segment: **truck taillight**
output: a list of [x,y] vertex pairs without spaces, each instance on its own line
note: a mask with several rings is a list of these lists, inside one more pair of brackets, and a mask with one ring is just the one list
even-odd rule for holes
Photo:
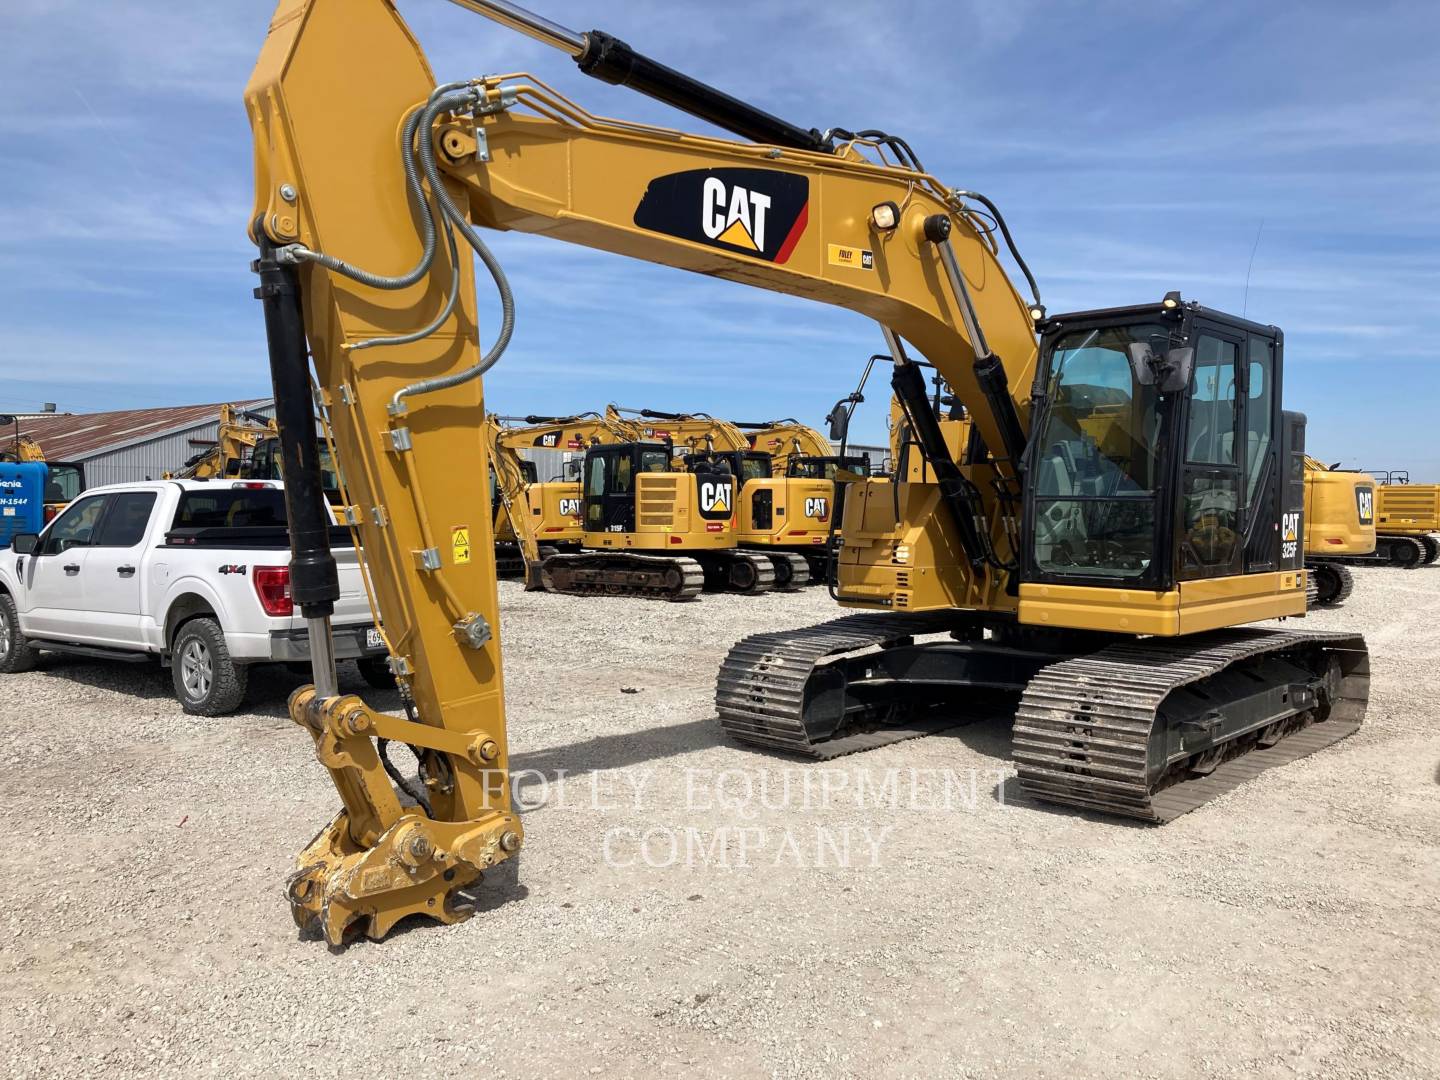
[[232,489],[247,489],[256,490],[273,488],[275,485],[271,483],[260,481],[240,481],[231,484]]
[[272,616],[291,616],[294,610],[290,587],[290,576],[288,566],[256,566],[253,570],[252,582],[265,614]]
[[47,504],[43,509],[43,521],[48,524],[58,513],[61,508],[59,506]]

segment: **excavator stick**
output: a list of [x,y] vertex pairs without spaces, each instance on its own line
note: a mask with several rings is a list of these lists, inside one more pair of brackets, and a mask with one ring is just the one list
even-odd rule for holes
[[[289,714],[309,735],[340,796],[343,810],[299,855],[288,893],[296,923],[336,945],[358,931],[381,937],[401,918],[417,912],[447,923],[466,914],[456,893],[520,848],[523,832],[510,800],[490,509],[484,478],[488,468],[472,263],[458,257],[456,234],[467,235],[432,190],[421,200],[406,177],[425,164],[417,147],[404,145],[408,119],[431,97],[434,81],[414,40],[389,3],[281,0],[245,97],[255,139],[256,201],[252,222],[277,408],[292,548],[291,589],[310,630],[313,683],[292,695]],[[338,692],[329,623],[337,581],[320,481],[308,356],[330,418],[351,504],[343,508],[369,572],[407,716],[393,717]],[[390,744],[406,744],[420,764],[416,780],[407,779],[387,757]],[[297,258],[298,244],[307,252],[338,251],[344,264]],[[430,272],[397,274],[417,261]],[[422,218],[434,231],[425,244]]]

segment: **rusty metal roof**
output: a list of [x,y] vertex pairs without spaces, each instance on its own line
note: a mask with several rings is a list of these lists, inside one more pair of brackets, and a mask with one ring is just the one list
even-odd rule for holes
[[[47,459],[54,461],[83,460],[155,438],[217,422],[221,402],[206,404],[108,412],[21,417],[18,430],[39,443]],[[253,409],[269,405],[270,399],[256,399],[229,403],[241,408]],[[15,430],[13,425],[0,429],[0,447],[5,446]]]

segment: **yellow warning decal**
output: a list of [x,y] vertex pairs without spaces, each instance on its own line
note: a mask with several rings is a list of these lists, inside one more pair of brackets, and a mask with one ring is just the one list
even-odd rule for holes
[[457,526],[452,528],[452,555],[454,564],[468,564],[471,560],[471,550],[469,528],[465,526]]
[[828,244],[828,260],[830,264],[834,265],[866,270],[874,270],[874,256],[871,250],[858,248],[835,244]]

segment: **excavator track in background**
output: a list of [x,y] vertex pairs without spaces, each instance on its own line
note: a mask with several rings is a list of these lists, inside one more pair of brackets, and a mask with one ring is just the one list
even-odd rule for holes
[[1353,574],[1347,566],[1328,560],[1306,564],[1307,585],[1307,607],[1334,607],[1344,603],[1353,592],[1355,582]]
[[[1369,659],[1363,636],[1351,634],[1233,628],[1178,640],[1152,638],[1119,644],[1045,668],[1026,689],[1014,722],[1013,751],[1023,792],[1040,800],[1159,823],[1168,822],[1268,769],[1307,756],[1356,732],[1363,718],[1369,693]],[[1226,706],[1278,719],[1214,746],[1205,734]],[[1192,735],[1205,749],[1167,765],[1174,743],[1181,751]],[[1263,701],[1253,696],[1258,685],[1270,686]]]
[[811,566],[803,555],[775,551],[770,551],[762,553],[771,560],[774,570],[774,591],[797,591],[806,587],[812,582]]
[[747,595],[756,595],[770,591],[776,587],[776,571],[770,555],[744,549],[714,549],[696,552],[694,557],[703,567],[705,587],[712,591],[729,592]]
[[705,570],[697,560],[687,557],[655,556],[625,552],[584,552],[548,556],[541,565],[541,576],[545,591],[565,594],[645,597],[670,601],[690,600],[698,596],[705,584]]

